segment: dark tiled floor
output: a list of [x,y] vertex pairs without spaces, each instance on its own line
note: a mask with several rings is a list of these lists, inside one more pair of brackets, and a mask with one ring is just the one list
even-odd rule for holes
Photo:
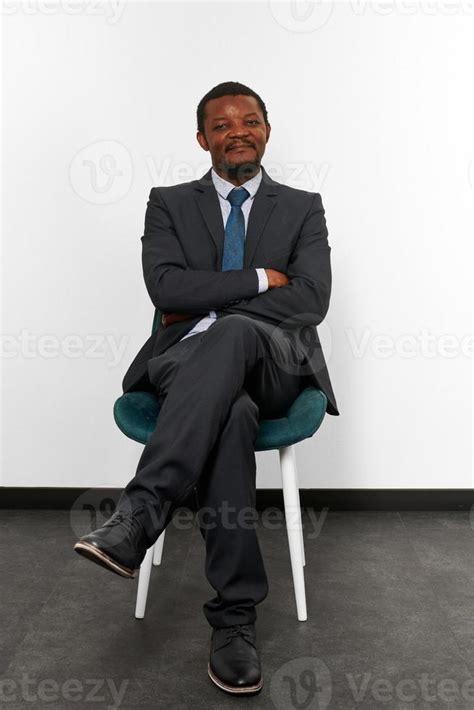
[[154,568],[145,620],[133,618],[137,580],[125,580],[79,557],[71,548],[80,532],[67,511],[0,511],[1,573],[0,708],[11,710],[19,708],[144,708],[197,708],[224,709],[242,706],[283,710],[336,708],[340,710],[474,708],[474,523],[467,512],[323,512],[318,535],[313,510],[305,514],[306,584],[309,621],[297,622],[285,529],[258,528],[270,586],[268,598],[258,606],[257,632],[265,684],[261,694],[252,698],[233,698],[218,690],[206,676],[210,631],[201,606],[214,593],[204,576],[204,545],[197,526],[180,529],[172,523],[167,529],[162,566]]

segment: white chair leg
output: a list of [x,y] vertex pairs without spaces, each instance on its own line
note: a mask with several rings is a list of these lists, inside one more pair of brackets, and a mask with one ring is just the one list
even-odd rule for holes
[[153,565],[157,566],[161,564],[162,555],[164,540],[166,529],[164,529],[154,544]]
[[296,476],[296,465],[293,446],[279,448],[285,514],[289,547],[295,594],[298,621],[307,621],[307,614],[304,575],[304,566],[301,523],[301,515],[299,493]]
[[[298,513],[299,515],[299,523],[301,534],[301,547],[302,561],[304,567],[305,565],[305,554],[304,545],[303,526],[301,505],[299,505]],[[295,455],[293,445],[292,448],[294,462],[295,478],[298,500],[300,504],[299,486],[297,465],[296,464]]]
[[298,502],[298,506],[293,514],[295,521],[295,525],[297,525],[301,533],[301,549],[302,563],[305,567],[305,555],[304,546],[303,527],[301,506],[299,490],[298,472],[297,469],[294,445],[287,448],[289,448],[291,452],[291,457],[293,461],[294,469],[294,478],[296,490],[296,495]]
[[152,566],[154,546],[151,546],[147,551],[140,567],[139,572],[137,595],[135,613],[135,618],[140,619],[144,618],[148,592],[149,585]]

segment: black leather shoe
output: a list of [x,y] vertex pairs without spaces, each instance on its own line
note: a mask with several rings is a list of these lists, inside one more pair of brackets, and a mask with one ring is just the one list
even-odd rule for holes
[[140,567],[149,544],[144,528],[137,518],[130,512],[117,511],[100,528],[82,537],[74,546],[74,550],[94,562],[110,570],[123,577],[134,578],[134,570]]
[[263,685],[263,681],[256,644],[255,624],[240,624],[218,629],[214,628],[212,633],[210,657],[208,668],[209,677],[217,686],[228,693],[237,694],[253,694],[259,692]]

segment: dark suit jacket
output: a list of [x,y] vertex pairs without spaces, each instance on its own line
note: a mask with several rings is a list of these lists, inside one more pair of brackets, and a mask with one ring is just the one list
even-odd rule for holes
[[[147,364],[149,359],[160,354],[178,341],[211,309],[220,317],[236,312],[291,331],[301,344],[308,343],[308,363],[304,371],[307,383],[316,386],[326,394],[328,401],[327,412],[335,416],[339,414],[316,327],[324,319],[329,306],[331,287],[330,247],[327,240],[328,233],[320,194],[289,187],[272,179],[262,166],[262,179],[249,214],[245,243],[244,266],[242,270],[221,271],[224,237],[224,227],[218,196],[212,181],[211,169],[200,179],[172,186],[151,188],[147,206],[142,244],[142,261],[145,284],[154,306],[161,311],[196,314],[192,318],[159,328],[144,344],[127,370],[122,383],[123,393],[138,390],[155,391],[149,380]],[[285,273],[291,281],[287,285],[258,294],[257,267],[272,268]]]

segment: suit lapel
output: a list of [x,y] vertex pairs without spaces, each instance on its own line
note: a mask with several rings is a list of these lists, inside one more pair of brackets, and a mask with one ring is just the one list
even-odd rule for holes
[[[277,201],[280,184],[272,179],[262,166],[262,179],[253,201],[249,215],[245,242],[244,263],[244,268],[250,268],[256,248],[263,232],[266,223]],[[215,245],[217,254],[217,266],[222,264],[224,237],[225,231],[218,196],[213,183],[211,169],[194,184],[197,203],[212,239]]]
[[216,248],[217,256],[217,263],[220,264],[222,260],[224,233],[224,228],[218,195],[213,184],[211,174],[211,168],[207,173],[194,183],[196,201]]
[[244,268],[250,268],[251,266],[254,254],[266,224],[277,202],[280,184],[272,180],[262,166],[262,180],[256,193],[254,199],[249,215],[245,243],[244,264]]

